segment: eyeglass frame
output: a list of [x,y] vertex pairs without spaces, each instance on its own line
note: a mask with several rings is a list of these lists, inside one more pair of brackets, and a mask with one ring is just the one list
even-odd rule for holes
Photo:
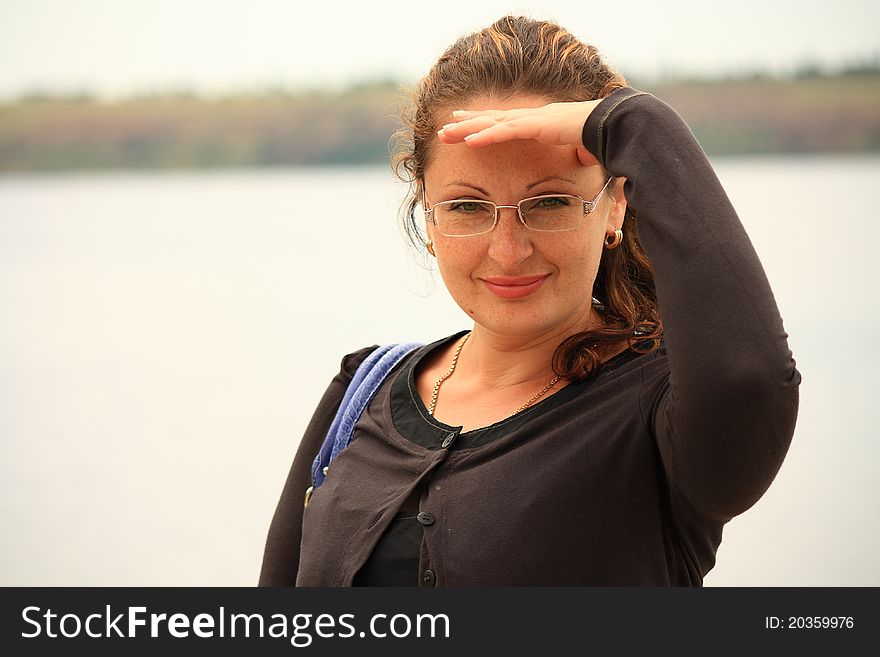
[[578,229],[580,222],[570,228],[554,229],[542,229],[530,227],[525,221],[521,207],[524,202],[545,198],[571,197],[579,199],[583,205],[584,216],[589,215],[596,207],[602,195],[614,176],[609,176],[602,188],[594,198],[589,201],[576,194],[546,194],[522,199],[515,205],[500,205],[492,201],[484,199],[460,198],[435,203],[432,207],[427,207],[427,195],[423,179],[422,184],[422,190],[424,202],[423,208],[426,221],[437,227],[433,214],[436,205],[468,201],[473,202],[490,203],[495,207],[494,220],[492,226],[486,230],[476,233],[471,233],[459,235],[449,235],[441,232],[442,236],[455,238],[477,236],[492,232],[498,223],[500,208],[516,209],[519,220],[528,230],[539,232],[565,232]]

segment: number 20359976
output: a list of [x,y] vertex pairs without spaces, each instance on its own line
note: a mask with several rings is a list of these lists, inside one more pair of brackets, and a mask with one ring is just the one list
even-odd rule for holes
[[854,626],[854,619],[850,616],[788,616],[784,617],[772,616],[765,616],[765,629],[852,629]]

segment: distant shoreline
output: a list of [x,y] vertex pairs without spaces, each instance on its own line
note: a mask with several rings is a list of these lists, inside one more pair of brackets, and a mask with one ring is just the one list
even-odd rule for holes
[[[380,165],[388,163],[389,140],[397,126],[396,113],[406,97],[395,82],[379,82],[338,91],[280,92],[206,98],[185,94],[145,96],[105,102],[82,96],[32,96],[0,105],[0,174],[59,171],[164,170]],[[871,70],[838,75],[806,75],[785,80],[761,76],[716,80],[670,81],[631,85],[653,93],[673,106],[686,119],[709,156],[831,154],[846,155],[880,153],[880,70]]]

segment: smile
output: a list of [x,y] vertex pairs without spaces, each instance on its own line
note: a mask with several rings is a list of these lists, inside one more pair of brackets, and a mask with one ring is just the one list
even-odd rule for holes
[[549,274],[534,276],[506,277],[494,277],[481,279],[490,292],[501,298],[508,299],[522,298],[531,295],[541,288],[544,282],[549,276]]

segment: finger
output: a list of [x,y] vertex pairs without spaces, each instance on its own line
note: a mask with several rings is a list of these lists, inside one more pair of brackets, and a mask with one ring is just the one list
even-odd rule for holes
[[523,131],[523,119],[508,119],[499,121],[497,116],[487,114],[453,123],[448,123],[438,131],[437,135],[444,144],[458,144],[473,135],[478,134],[483,131],[498,126],[506,126],[516,132],[522,131],[521,135],[511,133],[502,141],[508,141],[512,139],[530,139],[537,136],[533,130]]
[[480,116],[469,119],[466,119],[461,121],[444,125],[437,134],[444,143],[458,143],[464,140],[466,136],[477,133],[494,125],[498,124],[495,118],[488,116]]
[[539,135],[539,127],[535,122],[514,120],[502,123],[497,123],[477,132],[469,134],[462,139],[470,146],[479,147],[516,140],[527,139],[536,139]]
[[536,108],[521,108],[502,110],[489,108],[482,110],[456,110],[452,112],[453,119],[458,121],[478,117],[490,117],[497,121],[502,121],[513,118],[517,118],[526,113],[534,112]]
[[584,148],[577,148],[576,150],[578,158],[582,165],[587,167],[591,166],[595,166],[600,164],[597,158]]

